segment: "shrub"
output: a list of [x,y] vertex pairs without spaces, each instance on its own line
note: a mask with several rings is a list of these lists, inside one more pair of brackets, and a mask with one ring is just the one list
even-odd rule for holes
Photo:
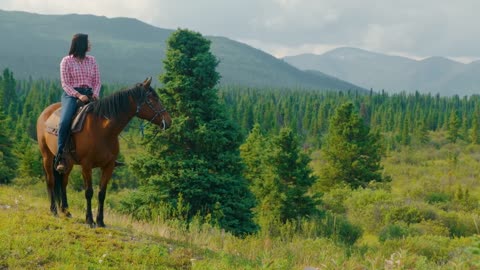
[[393,203],[392,194],[384,190],[359,189],[352,192],[350,197],[346,199],[345,206],[347,209],[348,216],[350,221],[361,226],[364,230],[371,231],[377,231],[379,226],[384,220],[384,213]]
[[348,220],[341,218],[338,221],[338,228],[337,230],[338,240],[343,243],[348,245],[352,245],[361,237],[362,233],[362,229],[357,225],[350,223]]
[[334,213],[342,214],[346,212],[346,208],[344,204],[345,200],[350,197],[352,192],[351,188],[345,185],[341,186],[337,186],[333,188],[328,192],[323,195],[322,198],[323,207],[328,210],[332,211]]
[[402,221],[408,224],[414,223],[418,223],[424,218],[421,212],[417,207],[411,206],[401,206],[390,209],[387,213],[386,212],[385,219],[387,223],[392,222]]
[[13,179],[13,181],[12,181],[15,186],[24,187],[37,184],[37,183],[41,182],[43,178],[39,177],[31,176],[26,176],[24,177],[18,177]]
[[412,234],[419,235],[432,235],[443,236],[448,237],[450,234],[449,229],[443,225],[440,221],[430,220],[424,220],[419,223],[410,225],[410,230]]
[[322,236],[327,237],[348,245],[352,245],[360,238],[363,233],[361,227],[357,225],[352,223],[347,219],[345,217],[334,214],[328,211],[322,221]]
[[456,253],[460,251],[458,243],[454,241],[447,237],[439,236],[434,236],[426,235],[424,236],[412,237],[408,237],[403,241],[402,246],[406,249],[414,253],[424,256],[437,264],[444,264],[450,259],[454,257]]
[[402,223],[397,223],[393,224],[390,224],[386,226],[380,231],[379,235],[379,239],[381,242],[385,242],[386,240],[403,238],[409,235],[409,230],[407,225]]
[[451,212],[441,212],[439,215],[439,219],[443,226],[449,229],[450,235],[452,237],[469,236],[478,233],[473,219],[470,214],[466,214],[462,212],[455,213]]
[[451,195],[441,192],[430,192],[432,193],[428,193],[425,198],[425,201],[430,204],[445,203],[450,201],[451,199]]

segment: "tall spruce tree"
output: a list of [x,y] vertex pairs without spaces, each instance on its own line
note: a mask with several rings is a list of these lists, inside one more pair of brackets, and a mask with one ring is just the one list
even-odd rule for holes
[[448,122],[447,136],[447,140],[452,143],[456,143],[457,140],[459,136],[461,121],[458,116],[456,110],[452,110]]
[[132,212],[138,211],[149,214],[165,202],[179,209],[181,204],[188,219],[196,215],[207,216],[218,223],[223,228],[236,234],[250,233],[256,230],[251,209],[254,207],[255,200],[248,187],[248,183],[242,175],[242,164],[239,152],[239,145],[242,140],[238,127],[226,116],[224,107],[220,105],[215,87],[219,80],[219,75],[215,69],[219,62],[210,51],[210,41],[195,32],[179,29],[168,38],[166,58],[164,62],[165,72],[160,78],[165,86],[158,91],[173,120],[173,126],[148,145],[148,155],[137,158],[133,165],[134,170],[144,179],[144,185],[131,200],[125,202],[124,206]]
[[274,233],[280,221],[284,195],[281,194],[279,180],[275,175],[271,165],[272,154],[272,146],[270,140],[262,134],[261,129],[259,124],[255,124],[248,136],[244,144],[240,145],[241,156],[245,166],[244,176],[250,183],[250,189],[255,196],[257,201],[256,207],[254,208],[255,220],[260,226],[263,232],[270,234]]
[[0,184],[6,184],[11,182],[15,175],[17,164],[15,156],[13,153],[13,143],[6,133],[7,133],[6,125],[6,118],[3,112],[2,106],[0,106]]
[[347,184],[354,188],[363,187],[367,186],[370,181],[383,181],[388,179],[383,179],[380,171],[382,167],[380,163],[382,152],[378,133],[370,133],[369,127],[364,124],[362,120],[354,111],[354,107],[352,103],[348,102],[338,107],[331,120],[323,151],[326,162],[321,172],[321,183],[323,186],[319,189],[327,189],[332,186],[343,183]]
[[245,176],[251,183],[251,189],[257,200],[257,206],[255,210],[255,217],[263,232],[270,235],[278,233],[278,225],[287,221],[302,218],[307,218],[317,213],[315,200],[309,193],[311,187],[316,180],[309,165],[310,157],[301,151],[298,138],[290,128],[282,128],[280,134],[270,139],[262,134],[259,124],[255,124],[244,143],[240,148],[242,158],[246,166],[245,171]]
[[16,85],[16,81],[13,75],[13,74],[14,73],[7,68],[2,71],[2,76],[0,76],[0,88],[1,90],[0,95],[1,105],[4,109],[4,112],[7,113],[6,111],[10,106],[12,103],[16,102],[17,98],[16,91],[15,92]]
[[415,138],[419,144],[423,144],[427,143],[430,139],[429,137],[428,130],[424,121],[420,120],[417,122],[417,126],[415,130]]
[[479,131],[479,118],[480,112],[478,107],[476,107],[472,117],[472,126],[470,132],[470,140],[471,144],[479,144],[480,140]]
[[299,140],[291,128],[282,128],[278,136],[273,139],[273,152],[272,159],[270,160],[272,168],[279,184],[279,189],[283,198],[283,202],[281,210],[281,220],[283,221],[310,216],[316,212],[314,199],[308,194],[310,187],[314,184],[317,179],[312,173],[312,169],[309,167],[310,157],[301,151]]

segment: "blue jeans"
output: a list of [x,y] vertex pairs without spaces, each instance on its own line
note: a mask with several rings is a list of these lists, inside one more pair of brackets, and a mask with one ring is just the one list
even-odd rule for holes
[[[70,133],[71,126],[72,122],[72,118],[76,111],[77,107],[77,98],[70,96],[63,92],[61,99],[62,106],[60,120],[59,124],[58,139],[58,149],[57,154],[63,154],[66,141]],[[92,91],[88,88],[75,88],[80,94],[87,95],[91,95]]]

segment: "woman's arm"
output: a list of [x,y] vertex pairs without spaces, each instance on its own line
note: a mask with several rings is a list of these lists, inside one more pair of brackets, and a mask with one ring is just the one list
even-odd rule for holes
[[69,70],[69,64],[66,58],[63,58],[60,64],[60,72],[61,84],[63,89],[66,93],[68,95],[73,96],[78,98],[80,95],[80,93],[74,89],[71,82],[71,78]]
[[93,71],[94,69],[93,80],[92,84],[93,94],[94,98],[99,98],[100,91],[101,85],[100,74],[98,66],[96,62],[95,58],[92,57],[93,61]]

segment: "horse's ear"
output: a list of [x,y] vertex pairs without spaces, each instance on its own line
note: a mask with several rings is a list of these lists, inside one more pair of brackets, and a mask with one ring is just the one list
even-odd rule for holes
[[143,83],[143,85],[145,88],[149,88],[152,80],[152,77],[148,77],[148,79],[147,77]]

